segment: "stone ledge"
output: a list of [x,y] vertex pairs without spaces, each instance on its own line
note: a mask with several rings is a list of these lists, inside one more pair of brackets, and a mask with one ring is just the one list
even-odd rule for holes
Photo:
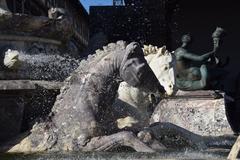
[[10,35],[6,35],[0,34],[0,40],[3,41],[18,41],[23,42],[21,41],[28,42],[33,42],[46,43],[56,45],[61,45],[62,43],[62,42],[57,40],[45,38],[38,37],[32,36],[22,36]]
[[210,90],[206,90],[192,91],[180,91],[180,90],[175,94],[177,95],[166,98],[168,99],[184,99],[199,100],[205,100],[203,99],[208,100],[206,99],[211,100],[212,98],[212,100],[216,99],[214,95],[215,95],[215,92]]
[[41,87],[48,90],[58,90],[63,86],[63,82],[44,81],[40,81],[22,80],[0,80],[0,91],[15,90],[35,90]]

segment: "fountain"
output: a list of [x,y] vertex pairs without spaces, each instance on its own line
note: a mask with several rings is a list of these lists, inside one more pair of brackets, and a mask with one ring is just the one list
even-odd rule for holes
[[4,0],[0,2],[0,73],[0,126],[1,130],[0,137],[0,143],[8,140],[32,127],[36,118],[41,117],[49,113],[62,84],[64,79],[77,67],[82,56],[79,54],[88,44],[88,17],[80,2],[76,1],[70,2],[62,0],[57,2],[53,1],[25,1],[20,4],[18,0],[8,1]]
[[[44,145],[61,147],[65,150],[75,150],[75,148],[88,143],[84,134],[81,142],[81,137],[77,137],[77,143],[75,143],[75,135],[72,131],[73,142],[66,141],[57,144],[55,134],[59,132],[59,135],[67,139],[69,135],[60,135],[64,132],[52,130],[50,121],[46,121],[45,117],[50,118],[55,114],[50,114],[57,96],[60,92],[61,86],[67,86],[63,81],[68,77],[71,72],[77,68],[80,63],[80,53],[88,43],[88,34],[78,29],[79,19],[72,15],[71,8],[63,8],[69,7],[69,3],[65,3],[52,1],[42,9],[38,8],[37,12],[42,15],[36,16],[34,10],[28,10],[27,6],[39,4],[33,1],[21,5],[16,1],[12,4],[8,1],[1,1],[0,30],[0,39],[1,43],[0,48],[1,53],[0,60],[0,128],[2,129],[0,135],[0,143],[5,142],[19,134],[33,127],[33,133],[42,133],[42,129],[49,129],[49,135],[43,137],[42,141],[38,139],[35,141],[39,134],[35,134],[31,139],[32,145],[36,145],[37,140],[39,142],[36,151],[42,146],[44,151],[52,148],[44,148]],[[170,150],[164,155],[161,151],[157,154],[144,154],[138,155],[130,153],[130,157],[152,158],[159,157],[170,158],[180,156],[185,158],[189,158],[204,156],[199,152],[186,151],[178,153],[174,150],[172,155]],[[70,152],[66,154],[63,153],[58,156],[43,154],[39,156],[44,157],[55,159],[65,157],[85,157],[95,158],[109,156],[115,157],[122,155],[113,153],[98,153],[97,157],[92,156],[95,154],[81,153],[74,154]],[[62,114],[63,116],[56,120],[58,127],[68,133],[68,126],[64,123],[64,119],[68,114]],[[208,154],[204,154],[205,158],[217,159],[222,158],[218,151],[215,156],[212,151]],[[172,141],[183,143],[183,142],[175,137],[172,139],[165,139],[170,146]],[[68,104],[64,106],[67,108],[59,107],[55,107],[54,113],[58,114],[59,110],[68,108]],[[69,109],[69,116],[75,115],[76,126],[79,126],[77,120],[78,114],[72,114],[71,109]],[[122,134],[126,139],[133,139],[131,134]],[[159,122],[163,115],[160,117],[153,117],[152,121]],[[161,139],[165,133],[163,129],[164,125],[160,125],[164,132],[157,138]],[[93,138],[93,143],[88,146],[90,151],[92,146],[96,145]],[[211,140],[202,138],[199,142],[203,140],[207,142],[211,142]],[[91,123],[90,127],[97,128],[95,123]],[[235,138],[231,137],[227,143],[231,143]],[[75,93],[74,85],[69,87],[73,90],[73,94]],[[157,135],[161,132],[157,129],[154,133]],[[227,133],[232,133],[226,125]],[[38,156],[30,155],[30,158],[38,158]],[[78,128],[73,127],[77,135]],[[158,129],[155,124],[150,127]],[[69,104],[75,104],[70,99]],[[193,135],[197,140],[199,135]],[[57,101],[60,105],[61,97]],[[101,137],[97,137],[104,139],[105,133]],[[64,98],[64,89],[61,93]],[[8,155],[12,158],[17,155]],[[73,121],[68,119],[70,125]],[[45,5],[41,1],[39,5]],[[123,144],[129,144],[123,140]],[[133,141],[138,145],[139,145],[138,141]],[[225,156],[227,152],[221,152]],[[74,4],[79,3],[74,0]],[[44,144],[45,141],[50,144]],[[107,57],[104,61],[108,61]],[[125,80],[129,80],[128,76]],[[96,78],[93,82],[97,82]],[[62,128],[59,126],[67,126]],[[125,159],[130,158],[125,156]],[[171,101],[170,99],[164,101]],[[166,111],[168,109],[162,108]],[[36,124],[35,128],[32,126]],[[222,109],[220,114],[222,115]],[[177,126],[171,126],[172,128]]]

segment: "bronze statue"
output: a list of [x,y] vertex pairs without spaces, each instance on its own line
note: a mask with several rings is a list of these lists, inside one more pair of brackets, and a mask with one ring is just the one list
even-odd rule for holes
[[[219,90],[224,92],[224,96],[226,113],[227,118],[230,125],[232,129],[235,134],[240,134],[240,120],[239,115],[240,111],[239,107],[240,101],[240,72],[230,72],[226,71],[223,67],[227,65],[229,61],[228,57],[226,61],[227,62],[223,63],[215,56],[219,49],[222,35],[223,37],[224,30],[218,27],[212,35],[213,41],[213,50],[210,52],[199,56],[195,54],[189,52],[188,47],[191,40],[191,35],[184,35],[182,38],[182,46],[178,48],[175,52],[176,57],[177,61],[177,69],[176,84],[178,89],[185,90],[199,90],[203,89],[212,90]],[[201,63],[200,67],[193,65],[196,61]],[[219,93],[213,96],[219,97]]]
[[[217,59],[215,55],[219,47],[220,38],[221,38],[223,31],[223,29],[218,27],[215,31],[212,36],[213,38],[213,43],[214,45],[213,50],[205,54],[201,55],[200,56],[190,52],[188,48],[189,47],[192,40],[191,36],[189,34],[185,35],[182,36],[182,46],[178,48],[174,51],[177,61],[177,71],[176,84],[179,89],[184,90],[196,90],[205,89],[209,87],[209,82],[208,84],[209,77],[209,73],[208,69],[207,64],[210,64],[216,66],[219,64],[219,60]],[[196,62],[200,62],[200,67],[194,63]]]

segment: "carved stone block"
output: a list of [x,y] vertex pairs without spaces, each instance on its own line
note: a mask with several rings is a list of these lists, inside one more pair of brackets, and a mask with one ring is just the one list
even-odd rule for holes
[[187,92],[179,91],[175,97],[170,99],[166,99],[162,100],[156,108],[153,114],[151,119],[151,123],[156,122],[170,122],[175,124],[197,134],[205,136],[218,136],[226,134],[232,134],[232,131],[228,123],[225,113],[224,98],[218,99],[214,99],[212,95],[213,95],[213,91],[197,91]]

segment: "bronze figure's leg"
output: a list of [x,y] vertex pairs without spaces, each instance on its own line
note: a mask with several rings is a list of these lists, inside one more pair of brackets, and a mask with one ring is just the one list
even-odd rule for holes
[[206,65],[202,65],[200,69],[201,75],[200,86],[201,88],[205,88],[207,83],[208,73]]
[[[176,79],[177,85],[178,88],[185,91],[191,91],[205,89],[207,85],[208,72],[207,69],[206,65],[202,65],[200,68],[201,79],[200,80],[184,79],[178,79],[178,78]],[[194,72],[194,68],[193,70],[189,70],[189,71]],[[191,75],[195,73],[189,73]]]

